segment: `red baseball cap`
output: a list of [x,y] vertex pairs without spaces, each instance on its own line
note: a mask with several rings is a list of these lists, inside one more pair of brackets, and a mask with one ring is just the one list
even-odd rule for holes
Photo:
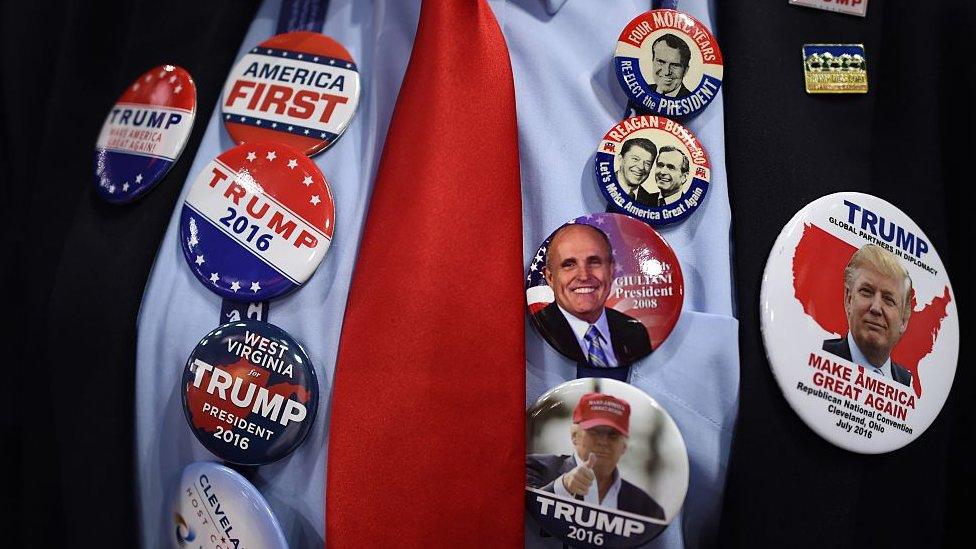
[[573,413],[573,423],[578,424],[583,428],[587,429],[598,426],[607,426],[613,428],[625,436],[629,436],[630,405],[626,401],[607,394],[591,392],[583,395]]

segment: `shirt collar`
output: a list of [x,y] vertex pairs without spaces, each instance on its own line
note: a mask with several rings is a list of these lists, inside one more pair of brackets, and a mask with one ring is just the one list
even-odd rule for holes
[[853,362],[861,365],[869,369],[879,368],[884,376],[890,379],[893,379],[891,368],[891,362],[890,355],[880,367],[875,367],[860,350],[850,333],[847,334],[847,339],[851,352],[851,357]]
[[[590,324],[587,322],[578,318],[561,307],[557,301],[557,306],[560,310],[566,319],[578,340],[585,341],[585,336],[589,328]],[[604,307],[599,319],[593,324],[597,326],[604,341],[608,344],[610,343],[610,335],[608,323],[606,316],[606,311]]]

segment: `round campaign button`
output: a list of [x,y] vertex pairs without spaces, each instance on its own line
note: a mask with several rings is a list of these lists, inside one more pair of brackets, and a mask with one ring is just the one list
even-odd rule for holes
[[332,193],[322,173],[309,158],[281,143],[247,143],[220,154],[198,175],[184,201],[180,224],[182,249],[190,269],[204,285],[222,297],[240,301],[260,301],[278,297],[295,289],[310,277],[327,252],[333,235],[335,214]]
[[707,154],[695,135],[678,123],[664,117],[640,115],[625,120],[615,125],[606,133],[597,150],[594,164],[596,179],[602,193],[612,209],[654,225],[664,225],[680,222],[694,213],[704,200],[710,179],[710,164]]
[[582,378],[561,384],[542,395],[527,412],[527,441],[525,501],[529,511],[544,532],[576,547],[627,548],[642,546],[662,532],[679,512],[687,492],[689,477],[689,462],[683,437],[667,411],[640,389],[617,380],[602,378]]
[[269,323],[249,320],[225,324],[213,330],[199,342],[187,360],[182,380],[183,405],[186,418],[192,431],[200,442],[215,455],[228,462],[252,466],[267,464],[279,460],[294,450],[305,440],[315,419],[318,400],[318,384],[312,363],[300,344],[283,330]]
[[129,85],[110,110],[104,122],[96,144],[95,165],[95,180],[97,194],[110,203],[121,204],[134,201],[152,188],[162,179],[182,153],[191,132],[196,110],[196,89],[193,79],[185,69],[171,65],[162,65],[149,70]]
[[210,549],[249,548],[287,549],[288,545],[278,522],[262,494],[242,476],[227,466],[209,462],[194,462],[183,468],[178,487],[178,491],[172,499],[172,515],[173,523],[170,530],[174,546]]
[[776,240],[765,267],[760,298],[763,340],[772,371],[788,402],[804,422],[829,442],[855,452],[873,454],[895,450],[911,442],[929,427],[940,411],[952,386],[958,357],[959,331],[955,297],[945,269],[930,240],[913,220],[891,204],[871,195],[849,192],[827,195],[807,205],[792,218]]
[[650,113],[673,117],[683,117],[693,115],[705,109],[718,93],[723,78],[723,60],[717,41],[704,25],[687,14],[674,10],[662,9],[649,11],[634,18],[620,33],[614,56],[614,65],[618,80],[632,104]]
[[358,106],[360,87],[358,69],[351,55],[340,43],[322,34],[305,31],[295,31],[272,37],[252,49],[233,68],[224,86],[222,97],[222,113],[228,133],[239,144],[255,141],[271,141],[284,143],[308,155],[314,155],[333,144],[347,127]]
[[526,282],[526,296],[530,317],[541,335],[559,352],[579,363],[598,368],[627,366],[658,348],[671,332],[680,314],[683,301],[683,280],[681,268],[674,252],[664,239],[650,226],[623,215],[611,213],[599,213],[579,217],[560,227],[543,242],[529,267]]

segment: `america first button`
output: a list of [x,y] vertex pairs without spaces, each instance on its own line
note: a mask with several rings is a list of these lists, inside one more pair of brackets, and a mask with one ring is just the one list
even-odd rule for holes
[[674,117],[691,116],[705,109],[718,93],[723,78],[723,58],[716,39],[703,24],[686,14],[675,10],[661,9],[646,12],[633,19],[623,30],[618,39],[613,61],[619,82],[631,102],[648,113]]
[[222,112],[226,129],[237,144],[255,141],[274,141],[287,144],[309,155],[314,155],[333,144],[349,124],[358,106],[360,87],[358,69],[350,53],[338,42],[322,34],[306,31],[296,31],[275,36],[256,46],[235,65],[225,84],[222,96]]
[[193,79],[185,69],[171,65],[162,65],[149,70],[129,85],[110,110],[104,122],[96,144],[95,165],[95,181],[97,194],[109,203],[122,204],[134,201],[155,186],[167,173],[183,151],[193,125],[196,108],[196,89]]
[[261,301],[281,296],[295,289],[310,277],[329,249],[334,230],[335,214],[333,198],[324,176],[309,158],[288,146],[278,143],[248,143],[225,152],[216,158],[198,175],[185,199],[180,220],[180,240],[185,259],[196,277],[207,287],[222,297],[242,301]]

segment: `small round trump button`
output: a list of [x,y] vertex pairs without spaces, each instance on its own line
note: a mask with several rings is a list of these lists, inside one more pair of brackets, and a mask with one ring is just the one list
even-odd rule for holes
[[646,12],[634,18],[623,30],[618,39],[613,61],[618,80],[631,103],[645,112],[675,118],[691,116],[705,109],[715,97],[720,89],[723,75],[723,60],[717,41],[704,25],[687,14],[675,10],[661,9]]
[[96,193],[109,203],[122,204],[134,201],[155,186],[171,168],[182,152],[188,140],[194,120],[196,108],[196,89],[193,79],[185,69],[171,65],[162,65],[149,70],[129,85],[110,110],[104,122],[96,144],[95,165]]
[[666,410],[640,389],[617,380],[602,378],[582,378],[558,385],[542,395],[526,414],[526,465],[525,501],[527,509],[543,531],[575,547],[586,548],[630,548],[643,546],[663,531],[680,512],[688,488],[689,462],[682,434]]
[[332,194],[322,173],[307,156],[282,143],[248,143],[226,151],[213,160],[197,177],[184,201],[180,223],[180,243],[185,258],[192,272],[204,285],[222,297],[240,301],[261,301],[281,296],[295,289],[310,277],[328,250],[333,235],[335,214]]
[[182,380],[183,403],[185,415],[191,429],[201,444],[221,459],[237,464],[253,466],[274,462],[288,455],[305,440],[315,419],[318,400],[318,385],[312,363],[301,345],[282,329],[268,323],[257,321],[240,321],[219,326],[200,340],[188,359]]
[[250,50],[234,67],[225,84],[222,96],[222,115],[228,132],[237,144],[255,141],[275,141],[284,143],[308,155],[313,155],[331,146],[345,130],[358,107],[360,88],[358,68],[350,53],[338,42],[322,34],[305,31],[295,31],[272,37]]
[[248,548],[287,549],[288,545],[278,521],[261,493],[241,475],[228,467],[216,463],[200,461],[188,464],[182,471],[175,496],[171,498],[173,522],[169,531],[172,546],[211,549]]

